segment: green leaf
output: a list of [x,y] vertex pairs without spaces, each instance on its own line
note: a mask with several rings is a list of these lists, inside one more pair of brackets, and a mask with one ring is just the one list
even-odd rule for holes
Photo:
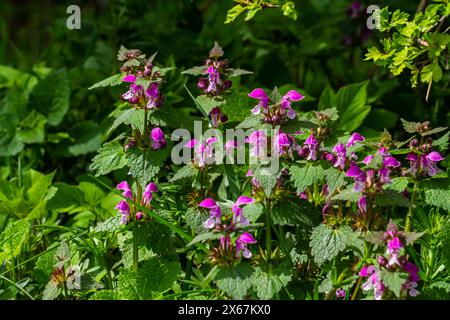
[[96,176],[105,175],[115,170],[121,169],[127,165],[126,155],[122,146],[118,141],[113,141],[104,144],[98,151],[98,154],[93,158],[89,169],[95,172]]
[[147,299],[151,299],[160,293],[168,290],[178,278],[180,271],[180,266],[178,261],[168,261],[154,256],[152,259],[145,262],[139,266],[139,271],[137,274],[130,270],[126,269],[121,269],[118,279],[118,291],[121,299],[133,300],[138,299],[142,300]]
[[338,128],[341,130],[346,131],[352,131],[358,128],[362,123],[371,110],[371,107],[366,105],[367,97],[367,87],[369,82],[365,80],[365,82],[349,85],[340,89],[336,96],[336,106],[338,109],[340,116]]
[[151,151],[149,150],[145,151],[135,148],[127,153],[126,157],[130,171],[131,175],[138,180],[138,181],[143,187],[152,180],[158,173],[160,169],[168,155],[167,148],[162,150]]
[[179,180],[188,178],[192,178],[196,176],[198,172],[198,168],[197,168],[192,164],[188,164],[186,165],[175,172],[174,176],[170,179],[170,182],[178,181]]
[[206,232],[198,235],[192,239],[192,241],[187,244],[187,248],[188,247],[200,242],[205,242],[210,240],[214,240],[218,239],[222,237],[222,234],[218,232]]
[[78,187],[74,186],[64,183],[58,183],[53,184],[57,189],[55,196],[47,202],[47,209],[51,210],[55,210],[59,212],[69,212],[73,209],[78,207],[82,205],[84,197],[83,193]]
[[252,223],[255,223],[258,219],[263,213],[263,208],[261,204],[259,203],[253,202],[243,207],[243,213],[246,218]]
[[353,187],[351,187],[343,190],[331,198],[334,200],[338,200],[354,202],[356,203],[362,197],[361,192],[358,192],[354,191]]
[[446,133],[441,137],[440,138],[433,141],[433,147],[437,147],[440,151],[444,152],[448,149],[449,143],[449,141],[450,131],[449,131]]
[[277,179],[277,174],[273,174],[269,168],[261,167],[259,167],[253,171],[253,177],[257,179],[263,189],[264,192],[267,197],[271,196],[272,191],[275,186]]
[[430,180],[421,182],[420,187],[424,193],[424,199],[427,204],[445,209],[445,210],[450,211],[450,184],[447,179],[432,179]]
[[328,186],[328,192],[331,197],[337,190],[342,188],[348,184],[345,180],[345,172],[332,167],[331,167],[324,171],[325,177],[325,179]]
[[345,250],[347,246],[347,242],[349,237],[352,233],[352,229],[347,226],[343,226],[338,229],[333,229],[328,226],[324,224],[322,224],[315,228],[314,227],[311,237],[310,248],[311,246],[311,253],[314,258],[314,262],[319,265],[320,265],[327,261],[331,260],[335,257],[341,252]]
[[400,295],[402,288],[403,284],[407,281],[408,277],[408,273],[392,272],[384,269],[380,271],[380,277],[386,287],[390,289],[397,297],[400,297]]
[[407,187],[409,183],[409,182],[408,178],[404,177],[396,177],[391,180],[391,183],[387,184],[383,186],[383,189],[388,190],[396,191],[399,192],[403,192]]
[[329,84],[327,86],[322,93],[318,103],[318,109],[320,110],[324,110],[328,108],[332,108],[336,106],[336,94]]
[[266,273],[259,268],[257,268],[253,276],[253,287],[259,299],[264,300],[268,300],[274,297],[275,294],[279,293],[282,289],[288,285],[292,278],[292,270],[282,265],[272,270],[270,273]]
[[48,120],[42,114],[38,113],[33,110],[33,111],[29,113],[27,117],[22,120],[19,124],[17,131],[18,136],[22,142],[29,144],[30,143],[43,143],[45,136],[45,126]]
[[60,124],[69,108],[70,98],[70,88],[67,73],[65,69],[61,69],[51,73],[34,87],[29,102],[34,109],[47,117],[49,126],[56,126]]
[[253,74],[253,72],[242,69],[233,69],[231,68],[226,70],[228,78],[229,77],[237,77],[243,75]]
[[393,191],[386,190],[376,194],[375,203],[376,205],[381,206],[389,206],[387,207],[393,206],[408,207],[409,205],[409,201],[407,197],[406,197],[401,193]]
[[101,87],[115,86],[119,85],[123,82],[122,80],[126,74],[122,73],[121,74],[117,74],[109,77],[101,81],[96,83],[87,89],[90,90]]
[[325,174],[323,168],[319,164],[313,163],[308,163],[302,167],[292,165],[290,168],[291,179],[293,180],[294,184],[297,189],[297,193],[303,192],[306,188],[323,179]]
[[227,24],[233,21],[244,11],[245,11],[245,7],[239,4],[237,5],[236,5],[228,11],[226,17],[225,24]]
[[208,219],[209,215],[210,214],[205,211],[200,211],[194,208],[188,208],[188,209],[185,214],[185,218],[186,222],[191,229],[197,234],[203,233],[205,230],[204,225],[203,227],[204,222]]
[[253,274],[255,270],[250,264],[246,263],[240,263],[233,267],[227,268],[220,268],[218,273],[215,278],[218,288],[230,296],[234,299],[242,299],[246,296],[248,291],[252,287]]
[[195,67],[182,71],[181,74],[186,74],[196,76],[203,75],[206,73],[207,69],[207,67],[205,66],[195,66]]
[[101,131],[100,127],[96,122],[92,121],[82,121],[72,126],[68,131],[72,141],[60,147],[60,152],[65,156],[76,156],[83,155],[88,153],[93,152],[99,149],[101,145]]
[[22,220],[17,220],[9,223],[5,229],[0,235],[0,243],[3,243],[3,249],[0,253],[0,260],[5,259],[10,260],[20,255],[23,245],[26,241],[28,237],[30,230],[30,222],[24,219]]
[[7,113],[0,113],[0,156],[12,156],[18,153],[23,150],[24,145],[16,133],[17,128],[18,120],[17,116]]
[[299,225],[308,228],[310,228],[320,223],[321,215],[311,204],[305,201],[301,201],[300,203],[289,200],[282,200],[273,207],[271,214],[271,218],[273,223],[277,225],[288,225],[295,226]]
[[46,285],[49,281],[55,265],[57,262],[57,260],[53,251],[48,251],[44,253],[38,258],[32,271],[34,275],[34,276],[41,285]]
[[95,227],[93,231],[98,233],[105,232],[107,233],[115,231],[119,229],[120,225],[120,218],[117,216],[109,218],[105,221],[99,222]]
[[118,292],[111,290],[103,290],[95,292],[90,298],[89,296],[89,300],[119,300],[120,298],[120,294],[119,296]]

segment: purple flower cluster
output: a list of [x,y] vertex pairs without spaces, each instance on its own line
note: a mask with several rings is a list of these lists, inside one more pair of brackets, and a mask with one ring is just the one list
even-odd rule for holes
[[381,278],[381,270],[387,270],[390,272],[404,272],[408,274],[408,277],[402,285],[402,292],[408,294],[413,297],[417,296],[419,293],[417,289],[419,279],[420,280],[418,267],[413,263],[408,260],[406,255],[402,255],[402,250],[406,241],[404,233],[398,231],[398,228],[391,220],[383,237],[384,244],[387,246],[386,254],[378,256],[377,261],[377,265],[367,265],[363,267],[359,273],[359,276],[367,278],[365,283],[362,286],[363,290],[366,291],[373,290],[375,299],[378,300],[382,299],[384,292],[385,294],[386,287]]
[[[117,185],[117,189],[121,191],[123,196],[128,199],[133,201],[140,201],[141,204],[149,208],[151,202],[153,198],[153,193],[158,191],[156,184],[152,182],[148,184],[145,188],[143,193],[141,199],[139,200],[139,196],[134,196],[132,190],[129,185],[127,181],[122,181]],[[133,216],[134,206],[129,204],[127,200],[123,199],[117,204],[115,208],[118,209],[121,216],[121,224],[127,224],[131,222]],[[144,217],[144,212],[139,211],[134,214],[135,219],[138,221],[142,220]]]
[[[216,231],[224,233],[220,240],[220,251],[225,254],[233,252],[233,247],[231,239],[231,233],[237,232],[236,226],[240,225],[245,226],[249,225],[249,221],[244,217],[242,205],[253,203],[255,199],[245,196],[240,196],[232,207],[232,215],[227,214],[223,214],[221,209],[214,199],[210,198],[204,199],[198,206],[210,210],[210,216],[204,223],[204,227],[207,229],[214,229]],[[234,251],[233,255],[236,259],[242,256],[248,259],[253,255],[246,245],[257,243],[252,235],[248,232],[243,232],[236,237]]]
[[414,176],[433,176],[442,171],[437,167],[437,163],[445,159],[439,152],[432,150],[432,146],[433,140],[429,137],[426,142],[421,145],[417,139],[413,139],[410,143],[410,147],[411,151],[406,158],[410,163],[410,167],[406,172]]
[[208,59],[206,59],[204,67],[205,67],[204,77],[200,78],[197,85],[200,90],[207,94],[214,96],[220,95],[225,91],[231,88],[232,84],[231,80],[225,78],[226,74],[227,74],[228,64],[227,60],[222,60],[219,58],[223,56],[223,52],[216,42],[214,47],[211,51]]
[[289,91],[288,93],[281,97],[281,101],[272,101],[263,89],[257,88],[252,91],[248,96],[259,101],[257,105],[251,110],[252,114],[256,115],[262,112],[264,115],[264,121],[273,125],[276,125],[281,123],[287,119],[294,119],[296,116],[296,111],[291,107],[292,102],[296,102],[301,100],[305,97],[298,92],[294,90]]
[[129,90],[121,96],[123,99],[131,104],[135,105],[144,106],[148,109],[154,109],[160,107],[163,101],[163,97],[159,90],[160,81],[158,72],[152,72],[153,64],[146,64],[144,72],[138,71],[134,74],[128,74],[123,78],[123,82],[129,83]]

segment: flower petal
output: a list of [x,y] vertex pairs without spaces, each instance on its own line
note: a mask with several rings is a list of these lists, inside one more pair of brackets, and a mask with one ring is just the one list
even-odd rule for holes
[[203,200],[198,206],[209,209],[217,207],[217,204],[215,200],[211,198],[207,198]]

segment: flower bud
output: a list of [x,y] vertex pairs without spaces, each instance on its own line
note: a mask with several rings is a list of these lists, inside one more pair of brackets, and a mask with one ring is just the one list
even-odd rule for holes
[[410,143],[409,145],[411,149],[417,148],[419,146],[419,142],[418,139],[414,138]]
[[225,80],[223,83],[222,88],[223,86],[223,90],[227,90],[231,88],[232,84],[233,83],[229,80]]
[[152,70],[147,68],[143,71],[145,72],[143,73],[145,77],[147,77],[151,76],[152,72]]
[[139,100],[138,97],[135,96],[131,98],[130,101],[132,104],[137,104]]
[[208,84],[207,83],[207,79],[205,78],[200,78],[198,82],[197,87],[202,90],[205,90],[206,89]]
[[135,216],[138,221],[143,219],[144,215],[142,212],[137,212]]
[[378,256],[377,260],[379,265],[384,267],[385,265],[386,267],[387,262],[388,262],[386,258],[383,256]]

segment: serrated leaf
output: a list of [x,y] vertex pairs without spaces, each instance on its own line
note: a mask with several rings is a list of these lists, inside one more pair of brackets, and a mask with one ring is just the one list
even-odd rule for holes
[[241,263],[229,268],[220,268],[218,273],[215,278],[217,286],[224,292],[230,296],[234,299],[242,299],[246,296],[248,291],[252,287],[253,274],[255,270],[250,264],[246,263]]
[[164,150],[148,151],[150,150],[145,151],[135,148],[127,153],[126,157],[130,171],[131,175],[138,180],[141,185],[144,186],[148,183],[157,175],[167,156],[168,155],[167,150],[163,149]]
[[30,222],[24,219],[22,220],[17,220],[9,223],[5,229],[0,235],[0,243],[3,243],[3,247],[2,254],[5,259],[10,260],[17,256],[21,254],[23,244],[25,243],[29,235],[30,229]]
[[380,277],[386,287],[390,289],[397,297],[400,297],[400,295],[402,288],[403,284],[407,281],[408,277],[408,274],[404,273],[397,272],[393,272],[386,270],[381,270],[380,273]]
[[242,69],[231,69],[231,68],[226,70],[228,77],[239,77],[237,76],[252,74],[253,72]]
[[294,165],[290,167],[290,174],[295,186],[297,189],[297,193],[303,192],[306,188],[323,179],[325,174],[324,169],[319,165],[315,163],[309,163],[302,167],[296,166]]
[[113,142],[106,143],[98,150],[98,154],[93,158],[90,167],[90,169],[94,171],[96,176],[105,175],[115,170],[121,169],[127,165],[126,155],[122,146],[119,142],[115,141],[111,141]]
[[257,179],[263,189],[264,192],[267,197],[271,196],[272,191],[276,184],[277,179],[277,175],[272,173],[270,169],[271,168],[259,167],[253,171],[253,176],[256,180]]
[[201,211],[197,210],[194,208],[190,208],[186,211],[185,216],[185,218],[186,222],[191,229],[196,233],[198,234],[202,233],[206,230],[203,225],[206,220],[208,219],[209,215],[210,214],[205,211]]
[[352,188],[348,188],[343,190],[331,198],[334,200],[338,200],[354,202],[356,203],[360,199],[362,195],[361,192],[357,192]]
[[320,212],[315,209],[310,203],[303,201],[299,203],[296,203],[290,200],[283,200],[275,205],[271,213],[271,218],[273,223],[277,225],[288,225],[295,226],[299,225],[308,228],[310,228],[316,225],[320,222],[321,216]]
[[263,213],[263,208],[261,204],[259,203],[253,202],[243,207],[243,213],[246,218],[252,223],[255,223],[258,219]]
[[93,230],[93,232],[99,233],[104,232],[112,232],[118,230],[120,226],[120,219],[117,215],[116,217],[112,217],[104,221],[98,223]]
[[292,278],[292,271],[287,268],[283,266],[280,266],[275,268],[269,273],[262,271],[259,267],[256,271],[253,276],[253,286],[259,299],[268,300],[274,297],[274,295],[281,291],[282,288],[288,285]]
[[403,192],[407,187],[409,183],[409,182],[408,178],[404,177],[395,177],[397,178],[393,178],[390,183],[384,185],[382,189],[395,191],[399,192]]
[[424,181],[420,183],[420,187],[423,189],[425,202],[430,205],[440,207],[448,211],[450,210],[450,184],[447,179],[431,179],[433,180]]
[[120,73],[122,74],[117,74],[109,77],[92,85],[92,86],[87,89],[90,90],[101,87],[116,86],[121,84],[122,82],[123,84],[123,78],[124,78],[126,74],[124,73]]
[[221,233],[215,232],[206,232],[201,234],[200,234],[195,237],[187,244],[187,248],[188,247],[197,243],[212,240],[216,240],[222,237],[223,236]]
[[325,179],[328,186],[328,191],[329,195],[333,195],[337,190],[347,185],[347,183],[345,180],[345,172],[336,169],[332,167],[331,167],[324,171],[325,177]]
[[185,70],[180,73],[185,74],[196,76],[203,75],[206,73],[207,67],[205,66],[195,66],[195,67]]
[[338,229],[332,229],[328,226],[324,224],[321,224],[313,230],[311,237],[310,248],[311,246],[311,253],[313,256],[316,264],[320,265],[327,261],[331,260],[335,257],[347,247],[347,240],[352,231],[350,227],[344,226]]
[[174,176],[170,179],[170,182],[178,181],[178,180],[195,177],[196,176],[198,172],[198,168],[197,168],[191,164],[188,164],[186,165],[175,172]]
[[121,269],[118,279],[118,291],[121,299],[133,300],[136,299],[151,299],[157,294],[168,290],[177,279],[180,271],[180,266],[178,261],[168,261],[154,256],[151,260],[146,261],[140,265],[138,274],[126,269]]

